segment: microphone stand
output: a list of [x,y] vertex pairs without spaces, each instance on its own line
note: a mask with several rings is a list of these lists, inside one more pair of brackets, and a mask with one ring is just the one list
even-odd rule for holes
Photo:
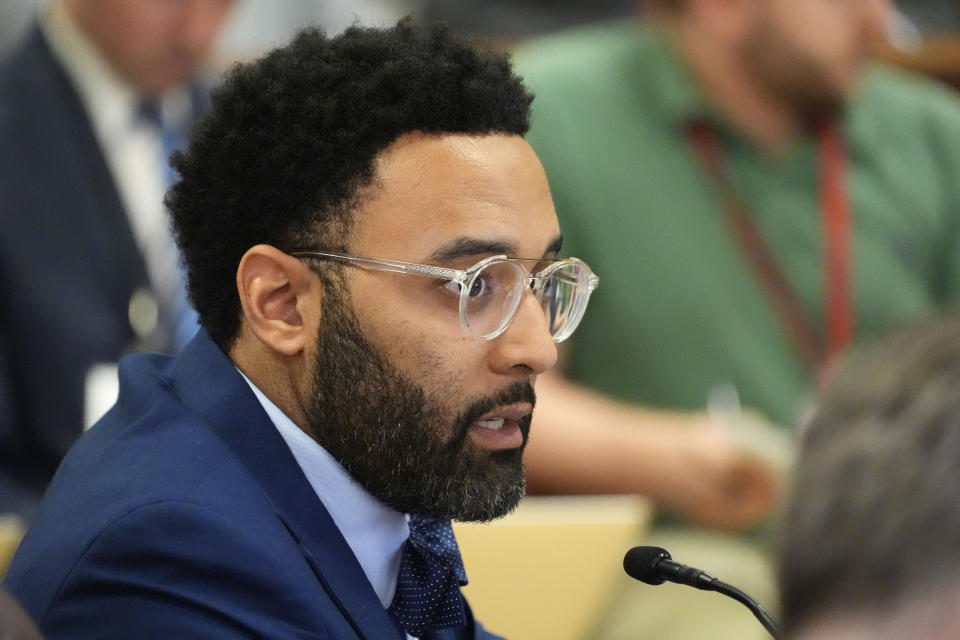
[[777,623],[761,604],[746,593],[735,587],[719,580],[714,580],[707,586],[699,587],[705,590],[712,590],[727,596],[737,601],[746,606],[774,639],[779,639],[781,631]]

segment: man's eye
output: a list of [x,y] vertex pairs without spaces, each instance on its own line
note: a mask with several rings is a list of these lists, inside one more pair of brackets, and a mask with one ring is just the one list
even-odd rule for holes
[[496,290],[496,284],[495,279],[482,274],[476,277],[471,285],[471,288],[469,292],[469,297],[474,298],[490,295]]

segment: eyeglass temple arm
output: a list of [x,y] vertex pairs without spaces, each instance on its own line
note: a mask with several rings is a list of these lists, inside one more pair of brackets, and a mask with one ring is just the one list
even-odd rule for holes
[[384,259],[375,259],[320,252],[296,252],[290,255],[297,257],[323,257],[337,259],[361,265],[377,270],[401,273],[407,273],[461,282],[465,281],[465,272],[458,270],[428,265],[424,265]]

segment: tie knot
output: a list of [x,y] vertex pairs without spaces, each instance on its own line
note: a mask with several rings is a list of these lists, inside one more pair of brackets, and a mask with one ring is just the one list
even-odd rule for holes
[[410,534],[409,543],[425,553],[431,554],[437,558],[453,572],[462,584],[466,584],[467,579],[459,550],[450,521],[422,516],[411,516],[409,522]]

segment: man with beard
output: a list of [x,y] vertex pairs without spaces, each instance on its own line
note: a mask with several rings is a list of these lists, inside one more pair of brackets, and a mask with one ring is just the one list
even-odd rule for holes
[[[540,380],[538,414],[527,458],[531,489],[555,492],[639,492],[691,523],[715,529],[749,529],[768,515],[778,494],[777,474],[760,461],[779,432],[747,436],[717,427],[737,426],[737,400],[783,425],[794,424],[827,361],[846,344],[898,321],[955,303],[960,292],[957,234],[960,224],[960,112],[954,94],[927,81],[883,68],[866,68],[867,51],[884,35],[891,13],[888,0],[664,0],[650,3],[646,21],[594,27],[549,38],[518,52],[518,68],[537,96],[529,140],[547,168],[569,251],[588,256],[605,278],[604,291],[564,355],[564,380],[552,373]],[[641,636],[641,627],[657,638],[747,638],[764,632],[736,603],[669,586],[654,591],[640,585],[624,591],[620,614],[606,628],[610,637]],[[656,540],[682,561],[715,571],[769,603],[774,599],[768,567],[744,539],[684,527]],[[739,629],[719,622],[720,616],[740,621]]]
[[311,29],[258,62],[234,69],[213,99],[213,110],[175,164],[182,178],[167,197],[202,330],[176,359],[138,353],[121,362],[119,403],[68,454],[5,580],[49,637],[468,638],[490,636],[475,622],[459,591],[466,580],[449,519],[484,521],[509,513],[525,492],[521,454],[529,431],[535,377],[556,363],[556,347],[578,324],[597,279],[579,259],[558,260],[560,233],[544,172],[524,138],[531,98],[502,55],[479,54],[438,27],[421,31],[403,22],[388,30],[352,28],[332,40]]

